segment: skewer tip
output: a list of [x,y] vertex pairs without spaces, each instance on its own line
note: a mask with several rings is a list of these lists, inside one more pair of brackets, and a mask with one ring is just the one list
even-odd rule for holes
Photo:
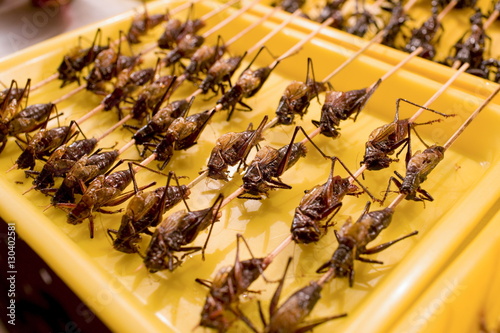
[[12,171],[13,170],[18,168],[18,164],[16,162],[12,167],[7,170],[6,173],[8,173]]
[[22,193],[22,195],[24,195],[31,191],[32,190],[36,188],[36,185],[34,185],[29,188],[29,189]]

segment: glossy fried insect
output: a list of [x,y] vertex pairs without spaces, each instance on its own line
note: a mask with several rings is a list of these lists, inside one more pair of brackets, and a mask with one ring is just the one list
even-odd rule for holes
[[315,81],[314,75],[314,71],[311,58],[308,58],[306,79],[305,82],[294,81],[285,88],[285,91],[280,99],[276,112],[278,120],[276,124],[289,125],[293,123],[295,115],[299,115],[301,119],[306,112],[311,100],[317,98],[318,94],[324,92],[330,87],[329,83]]
[[20,104],[23,99],[27,99],[29,92],[31,83],[31,79],[28,79],[24,88],[19,88],[16,80],[12,80],[9,87],[4,89],[0,91],[0,104],[1,110],[5,110],[4,108],[15,100]]
[[179,117],[172,122],[167,131],[164,138],[157,144],[153,152],[156,155],[155,160],[164,162],[159,166],[160,170],[163,170],[170,160],[174,150],[184,150],[189,148],[197,143],[197,140],[210,119],[215,114],[215,110],[208,110],[186,117]]
[[476,13],[470,17],[471,27],[469,36],[465,39],[465,33],[455,45],[454,44],[455,54],[446,59],[452,61],[452,65],[454,62],[467,63],[471,64],[468,70],[480,69],[484,60],[484,55],[486,47],[486,41],[489,37],[485,33],[482,21],[483,17],[480,9],[476,9]]
[[438,19],[437,8],[433,6],[433,12],[431,16],[428,20],[424,22],[420,28],[416,28],[412,30],[412,35],[403,50],[406,52],[410,53],[414,52],[417,48],[422,47],[423,49],[419,54],[420,57],[431,60],[434,58],[436,53],[434,44],[432,42],[437,33],[441,26],[441,24]]
[[[242,319],[247,322],[244,316],[241,312],[238,307],[240,296],[250,291],[248,289],[253,282],[260,276],[270,263],[266,258],[255,258],[242,235],[237,234],[236,251],[234,266],[224,267],[218,271],[212,282],[200,279],[196,279],[196,281],[210,289],[201,313],[201,318],[199,326],[216,329],[220,332],[224,332],[228,330],[235,320]],[[251,259],[239,261],[240,238],[245,243],[252,257]]]
[[142,88],[134,102],[131,110],[132,118],[141,122],[154,111],[159,110],[161,105],[169,90],[172,86],[177,77],[170,75],[162,76]]
[[205,26],[205,22],[199,19],[189,19],[191,12],[188,15],[188,17],[184,23],[177,19],[169,17],[164,31],[157,41],[158,47],[162,49],[171,49],[175,47],[186,35],[191,34],[196,34],[199,30]]
[[[151,273],[167,269],[172,271],[181,265],[183,260],[186,256],[199,251],[204,253],[210,233],[203,247],[197,246],[187,246],[195,240],[199,233],[215,223],[219,219],[221,215],[219,211],[223,198],[221,193],[217,198],[212,206],[206,209],[195,211],[190,211],[180,210],[170,215],[159,224],[152,237],[144,258],[144,264]],[[178,252],[185,252],[180,258],[175,254]]]
[[250,69],[251,66],[263,49],[262,47],[256,56],[248,66],[241,74],[234,86],[220,98],[217,102],[221,107],[221,110],[227,110],[229,111],[227,119],[229,121],[238,103],[250,111],[253,109],[242,101],[243,98],[249,98],[255,95],[262,87],[268,78],[272,71],[280,62],[277,61],[266,67],[262,67],[255,70]]
[[57,148],[68,141],[72,135],[72,125],[67,126],[62,126],[54,128],[48,130],[44,129],[39,130],[29,141],[21,154],[18,158],[15,163],[18,169],[28,169],[33,170],[36,159],[42,159],[46,156],[48,156]]
[[[12,79],[10,87],[0,92],[0,154],[6,146],[8,140],[8,136],[11,135],[16,136],[21,133],[25,133],[37,129],[33,124],[36,118],[31,118],[27,112],[20,116],[18,114],[24,111],[19,111],[21,101],[29,94],[30,80],[28,79],[25,88],[19,88],[16,81]],[[35,114],[39,117],[41,114]],[[43,119],[47,118],[46,114]],[[41,121],[40,126],[44,123]]]
[[[309,322],[304,321],[310,314],[321,297],[322,285],[315,281],[311,281],[307,286],[300,289],[294,293],[284,302],[279,306],[279,301],[283,288],[285,277],[291,261],[291,257],[286,264],[285,271],[271,300],[269,307],[269,323],[265,319],[259,302],[259,311],[264,327],[263,332],[270,333],[276,333],[295,332],[297,333],[310,331],[315,327],[331,320],[341,318],[347,315],[343,314],[326,317]],[[257,332],[254,326],[252,329]]]
[[165,30],[157,41],[158,47],[162,49],[172,49],[175,44],[179,38],[178,36],[182,33],[183,25],[181,21],[173,18],[169,18],[166,23]]
[[263,139],[261,135],[268,118],[266,115],[259,126],[254,131],[251,124],[246,131],[234,133],[234,132],[226,133],[217,139],[216,144],[211,153],[207,164],[208,176],[213,179],[228,180],[228,167],[241,163],[246,166],[246,159],[251,149],[255,146]]
[[364,4],[364,0],[361,5],[362,9],[359,8],[360,4],[359,5],[360,0],[356,0],[356,12],[352,15],[350,19],[354,19],[354,23],[346,29],[347,32],[356,36],[360,37],[364,37],[370,28],[371,24],[378,28],[377,22],[375,18],[371,12],[367,10]]
[[[298,10],[302,8],[305,4],[307,0],[280,0],[278,4],[281,8],[283,10],[289,13],[293,13]],[[276,4],[272,5],[275,6]]]
[[202,73],[206,74],[215,63],[218,60],[223,56],[227,49],[227,47],[222,43],[222,39],[219,37],[217,43],[215,46],[202,45],[201,47],[197,49],[190,59],[190,63],[186,68],[183,74],[187,80],[191,81],[195,81],[199,80],[199,74]]
[[500,81],[500,61],[494,58],[490,58],[482,61],[478,67],[474,68],[467,68],[466,72],[473,75],[499,83]]
[[118,230],[108,229],[108,233],[113,241],[113,247],[117,250],[126,253],[138,253],[138,244],[141,239],[141,233],[152,234],[148,228],[157,226],[161,222],[163,214],[174,206],[179,202],[188,198],[190,191],[186,185],[169,186],[173,171],[168,176],[167,184],[152,191],[145,192],[139,191],[135,182],[134,185],[135,195],[131,199],[122,217],[120,226]]
[[144,12],[135,16],[127,33],[126,36],[127,41],[132,44],[136,44],[140,43],[139,37],[144,35],[151,29],[155,27],[168,19],[168,15],[164,14],[160,14],[148,15],[146,6],[144,6]]
[[[428,108],[425,108],[409,101],[402,99],[398,99],[396,102],[396,114],[393,122],[382,126],[372,131],[366,144],[365,145],[365,154],[361,164],[364,164],[368,170],[378,170],[386,168],[390,165],[390,163],[398,160],[388,156],[394,154],[395,150],[402,146],[404,147],[409,143],[410,131],[414,126],[429,124],[440,121],[442,120],[438,119],[419,124],[412,122],[410,123],[408,118],[400,120],[399,117],[399,105],[400,101],[403,101],[413,105],[419,106],[425,110],[433,112],[442,116],[443,117],[449,117],[455,115],[444,114]],[[410,149],[406,156],[406,161],[410,160],[411,154]]]
[[121,54],[121,45],[120,43],[116,52],[113,48],[109,48],[99,53],[94,62],[94,66],[86,77],[87,85],[86,89],[97,94],[107,95],[103,83],[112,79],[125,69],[132,68],[141,62],[140,56],[126,56]]
[[[112,151],[101,152],[97,152],[89,156],[85,155],[75,162],[71,168],[67,173],[60,187],[56,191],[51,200],[52,204],[55,205],[75,202],[75,194],[82,194],[84,190],[82,184],[87,184],[92,181],[95,177],[105,174],[111,167],[119,156],[119,150],[110,150]],[[46,192],[52,191],[48,188]]]
[[322,23],[328,19],[333,17],[333,22],[330,26],[337,29],[343,29],[344,25],[344,18],[341,10],[343,6],[346,2],[346,0],[328,0],[320,12],[319,15],[316,19],[316,21]]
[[210,89],[216,94],[220,88],[223,94],[225,93],[224,86],[225,88],[224,82],[226,82],[230,85],[231,84],[230,80],[235,71],[238,69],[242,61],[246,54],[246,51],[242,56],[238,56],[226,58],[222,58],[218,60],[212,65],[208,71],[206,76],[200,84],[198,89],[201,89],[203,94],[207,94]]
[[[458,9],[469,8],[475,8],[476,6],[477,0],[459,0],[455,6],[453,7]],[[443,8],[447,6],[451,1],[452,0],[436,0],[437,4],[441,7]]]
[[394,48],[399,48],[396,44],[397,37],[401,31],[401,29],[409,19],[409,16],[406,14],[401,1],[396,4],[396,5],[389,9],[392,14],[387,24],[383,29],[384,33],[383,32],[382,38],[380,44],[388,46]]
[[[352,195],[357,196],[363,192],[359,187],[351,183],[349,177],[345,178],[333,174],[336,160],[340,162],[348,172],[353,179],[355,179],[351,173],[338,158],[334,157],[332,163],[330,174],[327,181],[324,184],[318,185],[307,191],[296,209],[291,227],[292,239],[297,243],[307,244],[318,241],[326,233],[327,229],[331,226],[330,221],[336,214],[342,205],[342,201],[345,195]],[[363,186],[358,184],[365,190]]]
[[312,123],[322,131],[320,133],[328,137],[337,138],[340,134],[339,129],[340,122],[351,117],[355,120],[370,98],[382,81],[379,79],[376,84],[367,88],[344,92],[338,91],[330,91],[326,93],[324,103],[321,110],[321,116],[319,121],[313,120]]
[[28,106],[13,116],[10,120],[8,124],[8,132],[10,136],[17,136],[23,133],[28,133],[40,128],[46,124],[52,112],[55,108],[55,104],[51,103],[46,103],[44,104],[33,104]]
[[[282,174],[296,163],[301,157],[305,157],[307,153],[307,148],[303,142],[293,143],[295,139],[298,130],[304,130],[300,127],[296,127],[290,144],[277,149],[267,146],[264,147],[258,151],[254,159],[246,170],[243,179],[243,188],[245,193],[237,197],[244,199],[260,199],[273,189],[290,189],[292,187],[282,182],[279,178]],[[326,156],[316,147],[325,158]]]
[[[185,115],[189,110],[192,104],[192,100],[188,101],[186,99],[182,99],[170,103],[156,112],[148,123],[136,131],[133,138],[137,144],[143,144],[151,141],[167,131],[174,120]],[[165,91],[166,94],[169,91]]]
[[[133,71],[133,68],[127,68],[119,73],[117,79],[114,89],[111,93],[106,96],[102,102],[104,106],[104,111],[108,111],[115,107],[117,107],[120,111],[119,104],[122,102],[132,93],[141,86],[146,84],[154,79],[155,72],[155,68],[149,68]],[[121,111],[120,113],[120,119],[121,117]]]
[[97,139],[93,138],[87,139],[86,138],[74,142],[69,145],[65,144],[54,150],[47,160],[40,172],[26,171],[27,175],[30,175],[34,173],[37,175],[33,182],[34,188],[40,190],[52,187],[55,181],[53,177],[64,177],[78,160],[84,156],[91,153],[95,148],[97,144]]
[[[57,204],[56,206],[62,208],[70,208],[68,215],[67,222],[74,225],[82,223],[84,220],[89,219],[90,238],[94,238],[94,232],[93,211],[104,213],[113,213],[103,209],[103,207],[107,207],[119,205],[129,199],[134,192],[122,194],[126,187],[131,183],[135,173],[132,167],[132,163],[129,163],[129,169],[118,171],[98,176],[93,180],[85,190],[79,202],[75,204]],[[151,184],[147,186],[150,186],[155,184]]]
[[97,29],[92,45],[88,49],[83,49],[79,46],[72,49],[69,53],[64,56],[62,61],[57,70],[58,72],[58,79],[62,80],[61,88],[73,82],[77,82],[80,83],[80,74],[83,69],[93,63],[96,59],[99,53],[105,50],[109,49],[109,45],[102,45],[96,44],[97,40],[100,39],[101,34],[101,30]]
[[406,200],[422,201],[424,200],[433,201],[432,196],[426,191],[420,188],[420,184],[426,180],[429,173],[434,170],[434,169],[444,157],[445,148],[441,146],[432,145],[434,146],[429,147],[423,151],[417,151],[411,158],[407,164],[405,177],[402,177],[396,170],[395,173],[402,181],[401,183],[395,178],[391,176],[390,181],[394,182],[399,189],[399,193],[404,194]]
[[166,56],[162,59],[162,63],[167,67],[171,66],[177,63],[182,59],[187,59],[191,58],[204,42],[205,40],[203,36],[190,33],[186,35],[180,40],[175,48],[168,52]]
[[333,268],[335,276],[340,278],[347,277],[349,281],[351,288],[354,282],[354,260],[370,263],[383,264],[383,262],[362,257],[362,255],[368,255],[380,252],[392,245],[408,237],[416,235],[418,232],[416,231],[392,241],[378,245],[372,248],[365,247],[378,236],[380,232],[390,225],[394,211],[391,207],[380,210],[369,212],[370,202],[368,202],[361,216],[354,224],[350,217],[335,235],[339,244],[331,259],[317,269],[316,273],[323,273]]

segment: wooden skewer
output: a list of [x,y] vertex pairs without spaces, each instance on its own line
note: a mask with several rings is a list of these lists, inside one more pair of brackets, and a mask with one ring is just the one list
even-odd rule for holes
[[84,84],[64,95],[57,99],[51,102],[54,104],[57,104],[73,96],[86,88],[86,84]]
[[500,10],[496,8],[500,8],[500,6],[497,1],[497,4],[495,5],[495,9],[484,24],[485,30],[493,24],[493,22],[495,22],[499,16],[500,12]]
[[55,73],[45,79],[32,86],[30,90],[32,92],[53,81],[58,78],[59,74],[60,73]]
[[209,37],[212,34],[216,32],[241,15],[250,9],[261,1],[262,0],[255,0],[240,9],[236,11],[224,20],[220,22],[209,30],[205,32],[202,36],[205,38]]
[[[466,70],[469,66],[469,63],[464,63],[457,72],[455,72],[453,76],[436,92],[436,93],[422,106],[427,107],[439,97],[451,84],[453,82],[457,79],[459,75],[466,71]],[[409,120],[410,124],[414,122],[419,115],[423,112],[424,112],[424,108],[420,108]]]
[[331,17],[326,20],[314,30],[309,33],[305,38],[301,40],[291,48],[275,60],[270,66],[270,67],[274,67],[275,66],[281,61],[292,55],[300,50],[304,44],[311,40],[314,36],[318,34],[324,27],[329,26],[333,21],[333,17],[332,19]]
[[302,11],[298,10],[292,14],[288,16],[286,20],[282,21],[280,25],[264,38],[260,40],[257,44],[253,45],[250,49],[248,49],[247,53],[250,54],[261,48],[266,42],[274,36],[293,20],[300,12]]
[[269,11],[260,19],[251,24],[230,39],[224,45],[228,46],[232,44],[242,37],[244,35],[255,28],[261,24],[274,14],[277,10],[279,8],[275,7]]
[[441,22],[444,17],[458,4],[458,0],[451,0],[446,7],[439,13],[437,18],[438,22]]

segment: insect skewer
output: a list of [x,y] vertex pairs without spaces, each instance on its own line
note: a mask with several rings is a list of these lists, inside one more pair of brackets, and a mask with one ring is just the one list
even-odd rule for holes
[[[380,43],[384,34],[385,30],[382,29],[370,40],[361,48],[352,55],[344,62],[327,76],[323,80],[322,82],[327,82],[356,59],[369,48],[374,44]],[[418,0],[410,0],[403,8],[403,12],[408,12],[411,8]],[[411,58],[407,60],[409,61],[411,59]],[[420,50],[419,54],[422,51]]]
[[[266,264],[262,267],[267,267],[274,259],[288,244],[292,242],[292,236],[290,235],[283,241],[262,260]],[[474,112],[469,118],[452,137],[445,145],[445,147],[449,147],[449,146],[463,130],[477,115],[482,108],[500,91],[500,86],[483,104],[480,108],[480,110]],[[319,278],[316,282],[321,287],[327,283],[336,276],[335,268],[331,267],[328,271]],[[394,207],[389,206],[390,209]]]
[[[483,24],[482,28],[482,32],[485,33],[485,32],[498,17],[500,13],[498,10],[495,10],[490,16],[487,21]],[[461,65],[461,61],[459,60],[454,60],[456,61],[452,64],[451,68],[456,69]]]
[[[102,102],[89,112],[75,122],[79,124],[83,123],[89,119],[97,113],[101,111],[105,108],[105,104]],[[56,102],[60,102],[72,96],[86,87],[86,85],[83,85],[56,100]],[[208,14],[204,16],[205,19],[221,11],[220,7],[218,10],[213,11]],[[120,149],[120,153],[124,151],[134,144],[131,142]],[[222,25],[228,24],[228,22],[236,17],[234,14],[229,20],[224,21]],[[124,118],[121,123],[122,123],[131,118],[131,115]],[[17,163],[10,168],[7,172],[16,168],[17,167]],[[252,6],[248,6],[243,10],[247,10],[247,9]],[[221,24],[217,25],[220,29]],[[227,5],[222,7],[227,8]],[[74,128],[70,128],[71,131]],[[237,12],[241,13],[242,11]],[[256,1],[254,4],[258,2]],[[235,0],[238,1],[240,0]]]
[[[275,28],[269,33],[261,39],[248,50],[247,51],[247,55],[253,52],[257,49],[262,48],[265,43],[271,38],[283,29],[283,27],[292,21],[296,14],[300,13],[299,9],[291,15],[279,25]],[[275,67],[279,62],[297,52],[305,43],[313,38],[326,24],[322,24],[316,29],[311,32],[307,37],[300,41],[282,55],[277,59],[270,65],[267,67],[271,68]],[[220,104],[217,104],[214,108],[215,111],[220,111],[224,107]],[[196,96],[203,91],[199,89],[190,95],[190,97]],[[241,37],[241,33],[234,37]],[[329,24],[332,22],[329,22],[325,21]],[[234,40],[230,41],[233,42]],[[228,45],[228,43],[225,44]]]
[[[55,80],[59,77],[59,73],[57,72],[35,84],[31,87],[30,91],[34,91]],[[190,2],[182,4],[175,8],[170,11],[171,14],[175,14],[179,12],[188,8],[194,3],[201,1],[202,0],[194,0]],[[110,42],[110,47],[116,44],[122,40],[124,40],[125,36],[114,41]]]
[[[80,124],[91,118],[94,115],[99,112],[104,108],[104,104],[102,103],[76,121],[76,123]],[[135,140],[132,139],[119,149],[118,152],[119,155],[131,147],[135,144]],[[123,124],[128,120],[132,118],[132,113],[123,118],[116,124],[113,127],[113,129],[121,124]],[[156,158],[154,153],[147,159],[142,162],[142,165],[146,165]],[[192,94],[192,95],[186,98],[185,101],[190,101],[192,97],[196,96],[196,94]],[[103,137],[108,134],[104,134],[100,137]],[[111,128],[108,132],[112,132]]]
[[[99,142],[118,128],[122,126],[127,120],[131,118],[124,117],[119,121],[109,128],[103,133],[98,137],[96,138],[96,142]],[[29,188],[29,189],[22,193],[23,195],[29,192],[37,187],[36,184]]]
[[[238,15],[234,15],[230,16],[225,20],[216,25],[217,30],[227,24],[234,19],[239,15],[253,6],[261,0],[255,0],[254,2],[247,6],[236,12]],[[97,113],[103,110],[104,104],[101,103],[78,120],[77,123],[81,124],[90,118]],[[207,14],[200,19],[203,21],[219,13],[228,7],[227,4],[232,4],[237,2],[241,0],[233,0],[225,4],[226,5],[222,7],[215,10]],[[176,82],[176,86],[182,82],[186,75],[181,75]],[[199,89],[189,96],[188,100],[202,92]],[[216,31],[214,30],[209,30],[208,35]],[[241,33],[234,37],[240,38],[242,35]],[[233,38],[230,43],[232,43],[237,40]],[[142,54],[148,53],[149,50],[147,50]],[[251,29],[245,29],[245,32],[249,31]],[[257,21],[260,22],[261,20]]]
[[[378,37],[376,35],[367,45],[354,54],[343,63],[324,78],[321,82],[325,83],[329,81],[371,45],[373,44],[372,41],[377,41]],[[402,60],[389,71],[383,75],[380,79],[381,82],[385,81],[388,78],[407,63],[415,57],[419,55],[424,49],[421,45],[407,56],[407,57]],[[274,117],[266,126],[266,129],[275,125],[279,121],[278,117]],[[445,14],[455,6],[452,2],[447,6],[448,10],[443,14]],[[414,4],[414,0],[407,3],[408,9]],[[374,83],[369,89],[372,89],[378,85],[378,81]],[[468,68],[468,66],[465,68],[461,68],[459,71],[460,73]],[[314,136],[320,132],[316,130],[313,135]]]
[[[222,12],[228,8],[242,0],[230,0],[219,7],[209,12],[203,16],[199,19],[200,21],[204,22],[216,15]],[[152,51],[158,46],[158,42],[155,42],[151,44],[144,49],[144,53],[148,53]],[[227,21],[224,25],[228,23]],[[211,33],[212,33],[216,31],[212,31]]]
[[[101,103],[93,109],[80,118],[80,119],[76,122],[80,124],[84,122],[90,118],[97,113],[98,113],[104,109],[105,105]],[[205,20],[214,15],[227,8],[229,6],[223,6],[223,8],[219,8],[209,13],[202,18],[202,20]],[[235,18],[237,17],[233,15],[227,18],[231,20],[226,20],[217,25],[218,29],[225,25]],[[231,4],[235,3],[240,0],[234,0],[226,4],[232,3]],[[198,94],[202,91],[198,91],[193,94],[190,96],[195,96],[195,94]],[[246,6],[244,9],[245,11],[252,6]],[[144,54],[149,52],[149,50],[147,50],[141,54],[145,55]],[[239,14],[243,11],[238,11],[238,15]],[[261,0],[256,0],[255,3],[256,3]],[[210,33],[214,32],[211,29]],[[181,81],[183,81],[182,78]],[[254,4],[253,2],[252,5]]]
[[[203,0],[192,0],[184,3],[172,9],[173,10],[168,10],[168,15],[175,15],[178,13],[182,11],[190,8],[195,4]],[[128,40],[126,36],[122,36],[122,37],[110,42],[110,46],[114,46],[121,42]]]
[[[468,118],[462,124],[452,135],[447,141],[446,143],[441,146],[443,149],[443,154],[451,146],[464,131],[470,124],[489,103],[500,91],[500,87],[499,85]],[[405,198],[405,194],[400,193],[391,203],[388,207],[390,208],[394,208]]]
[[[252,24],[248,26],[244,29],[234,36],[224,44],[225,49],[226,48],[235,42],[260,24],[261,24],[271,16],[275,12],[277,8],[270,11],[264,16],[260,18]],[[256,0],[245,7],[234,13],[225,20],[221,22],[216,26],[209,31],[202,35],[205,38],[214,32],[218,30],[240,15],[245,12],[252,7],[262,0]],[[173,92],[181,85],[188,76],[185,72],[177,78],[176,83],[172,90],[167,97],[170,97]],[[260,40],[254,47],[258,45],[262,46],[264,44],[268,37],[273,35],[278,32],[279,32],[280,28],[277,28]],[[188,98],[194,97],[198,95],[204,91],[200,88],[193,92]],[[247,55],[252,52],[247,51]]]
[[[235,3],[239,2],[241,0],[231,0],[222,6],[210,12],[200,19],[204,21],[219,13],[229,7]],[[59,73],[56,73],[47,78],[37,84],[32,86],[31,91],[33,91],[54,80],[58,78]],[[194,3],[201,0],[196,0],[191,3],[186,3],[175,8],[171,12],[171,14],[174,14],[188,8]],[[90,115],[85,116],[80,119],[80,123],[87,120],[89,118],[94,114],[102,110],[102,106],[100,105],[90,112]],[[60,101],[69,97],[84,89],[87,85],[84,85],[77,88],[73,91],[64,96],[56,101]],[[219,28],[231,21],[229,20],[220,23],[226,23],[217,25],[218,29]],[[122,40],[124,37],[110,43],[110,47],[111,46]],[[143,55],[147,53],[153,49],[148,49],[141,54]]]
[[[83,123],[97,113],[101,111],[105,106],[101,103],[96,107],[92,110],[80,118],[77,122],[79,124]],[[215,15],[226,9],[226,8],[241,0],[232,0],[220,8],[218,8],[207,14],[203,16],[202,20],[206,20],[214,15]],[[80,86],[72,91],[53,102],[54,104],[70,97],[86,88],[86,84]],[[220,22],[225,24],[218,24],[216,28],[220,28],[226,24],[230,21],[236,17],[231,15],[231,20],[227,20]],[[175,8],[178,11],[185,9],[186,5],[192,5],[190,4],[186,4]],[[147,50],[140,55],[148,54],[148,50]],[[251,6],[247,6],[245,10],[246,10]],[[255,0],[256,3],[261,0]],[[53,76],[57,74],[56,72]],[[44,83],[51,82],[48,81]],[[39,86],[37,84],[37,89]],[[33,88],[30,89],[33,90]]]
[[[442,87],[422,106],[427,107],[436,99],[455,81],[458,76],[468,68],[469,64],[464,64]],[[391,75],[398,69],[406,63],[414,56],[411,55],[421,52],[421,48],[417,48],[410,56],[406,58],[387,73],[380,79],[385,80]],[[221,205],[221,208],[228,204],[230,201],[244,193],[245,189],[241,186],[231,194],[225,198]],[[410,123],[414,122],[419,115],[424,111],[424,108],[420,108],[410,119]],[[366,165],[362,165],[354,174],[355,177],[357,177],[363,173],[366,168]],[[320,128],[317,128],[307,136],[311,139],[320,133]],[[266,125],[265,130],[270,127],[277,121],[277,117],[276,117]],[[302,140],[302,143],[306,143],[310,141],[306,138]],[[350,181],[352,182],[355,180],[351,177]],[[200,181],[197,179],[201,177],[199,177],[195,180]],[[290,240],[291,242],[291,235]]]
[[[463,132],[466,128],[500,91],[500,87],[499,85],[481,104],[465,121],[452,135],[448,140],[442,147],[444,151],[448,149],[456,140]],[[320,279],[321,283],[325,283],[331,280],[336,277],[335,270],[332,266],[328,271],[324,273]],[[394,210],[401,201],[405,198],[406,194],[401,193],[386,207]]]
[[[457,78],[460,74],[468,68],[468,64],[464,64],[459,71],[456,72],[424,105],[425,108],[438,98]],[[265,259],[270,262],[290,243],[292,242],[292,236],[290,233],[268,256],[269,259]],[[245,192],[243,186],[241,186],[228,196],[225,199],[221,204],[221,208],[230,203],[234,199]],[[364,163],[353,175],[349,177],[349,182],[352,184],[356,178],[360,176],[366,169],[366,165]],[[414,122],[418,116],[422,113],[424,109],[420,108],[411,118],[411,122]],[[311,133],[307,135],[311,139],[320,133],[320,129],[318,128]],[[310,141],[306,138],[300,142],[304,144]],[[489,102],[493,97],[492,95],[488,100]]]
[[[271,66],[267,66],[271,68],[277,65],[278,61],[282,60],[287,57],[298,51],[304,44],[315,36],[326,24],[323,24],[317,28],[310,33],[305,39],[301,40],[287,51],[270,65]],[[141,162],[141,165],[145,166],[156,159],[156,153],[153,153],[147,158]],[[216,112],[221,110],[224,106],[221,104],[217,104],[212,110]],[[227,199],[226,199],[221,203],[221,208],[224,207],[225,203]],[[134,140],[133,138],[127,145],[133,144]],[[201,180],[200,177],[197,177],[198,182]],[[328,20],[324,22],[329,24],[332,22],[327,22]]]
[[[354,60],[365,51],[372,45],[380,42],[382,38],[385,31],[383,29],[374,37],[362,48],[355,53],[346,61],[328,76],[324,79],[327,81],[329,80]],[[458,1],[456,0],[452,0],[441,12],[438,16],[437,21],[441,22],[444,17],[454,8]],[[421,45],[411,53],[403,62],[407,62],[416,56],[418,56],[424,49]],[[412,0],[407,3],[404,8],[404,12],[406,12],[415,4],[416,0]]]
[[[436,93],[427,100],[427,102],[422,105],[422,107],[417,110],[412,117],[409,118],[408,122],[410,125],[415,122],[416,119],[423,113],[425,109],[437,99],[458,77],[461,74],[469,67],[468,63],[462,65],[460,69],[455,72],[448,80],[448,81],[444,83]],[[367,168],[366,164],[363,164],[355,173],[354,171],[354,176],[357,177],[363,173]]]

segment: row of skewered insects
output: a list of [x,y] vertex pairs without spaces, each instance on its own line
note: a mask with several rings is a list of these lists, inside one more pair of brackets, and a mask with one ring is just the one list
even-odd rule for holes
[[[143,157],[161,162],[160,171],[166,167],[174,152],[192,147],[216,111],[228,110],[228,121],[238,106],[252,110],[242,99],[256,95],[279,62],[257,69],[252,69],[253,60],[232,85],[231,78],[246,56],[225,56],[226,47],[220,38],[216,45],[206,46],[202,36],[196,33],[206,25],[202,20],[189,18],[183,21],[166,14],[150,15],[145,12],[135,18],[128,32],[121,36],[118,45],[102,44],[100,30],[89,48],[77,48],[64,57],[57,71],[63,87],[76,82],[95,94],[104,96],[100,106],[104,110],[118,109],[119,118],[135,119],[141,126],[124,125],[133,130],[132,139]],[[26,175],[34,178],[33,188],[51,197],[51,204],[68,212],[68,223],[79,224],[88,219],[93,238],[93,214],[130,199],[118,230],[107,230],[117,251],[141,254],[149,271],[174,270],[181,265],[186,256],[205,249],[207,242],[202,246],[190,246],[200,232],[212,227],[220,216],[220,209],[225,202],[220,194],[211,207],[196,211],[180,210],[163,219],[164,212],[189,197],[192,185],[179,185],[175,172],[168,173],[166,185],[146,192],[153,183],[139,188],[133,175],[147,164],[128,163],[128,169],[114,172],[121,149],[96,150],[100,138],[75,139],[79,121],[47,130],[47,122],[58,115],[56,103],[28,104],[30,79],[22,89],[14,79],[1,93],[1,127],[2,151],[12,135],[23,150],[13,167],[27,170]],[[269,125],[267,116],[255,129],[251,126],[243,132],[225,134],[218,139],[203,173],[214,180],[229,181],[229,167],[245,168],[240,198],[258,199],[265,198],[270,190],[292,188],[279,178],[307,153],[306,144],[313,139],[294,143],[301,127],[296,127],[290,143],[278,149],[267,146],[259,148],[252,162],[247,164],[247,157],[263,138],[263,133]],[[292,82],[281,97],[272,126],[294,124],[296,116],[302,117],[306,112],[310,102],[321,93],[326,93],[319,120],[313,122],[324,136],[335,138],[339,136],[340,122],[357,116],[380,83],[368,88],[343,92],[334,91],[328,82],[314,80],[311,60],[309,60],[306,81]],[[291,229],[291,239],[299,244],[316,243],[333,224],[332,219],[342,206],[342,199],[347,195],[359,195],[367,190],[338,158],[331,158],[331,171],[326,183],[314,187],[305,194],[296,210]],[[239,298],[272,262],[272,256],[242,260],[237,256],[234,266],[220,271],[212,282],[198,279],[211,290],[202,311],[201,326],[225,331],[239,318],[252,330],[259,331],[238,308]],[[351,286],[354,281],[354,260],[381,263],[362,256],[378,252],[417,232],[370,249],[365,247],[390,225],[394,208],[370,211],[368,205],[356,223],[346,223],[335,235],[340,244],[330,261],[318,268],[317,273],[333,272],[333,277],[348,277]],[[279,308],[277,302],[284,283],[282,278],[273,298],[269,322],[264,321],[265,332],[305,331],[337,316],[330,317],[308,324],[303,322],[318,300],[325,280],[313,282],[293,295]],[[362,163],[368,170],[381,170],[397,159],[391,156],[399,149],[409,145],[411,129],[416,125],[408,119],[400,119],[397,112],[394,121],[373,131],[369,138]],[[392,180],[408,200],[432,200],[430,194],[420,188],[420,184],[444,156],[444,148],[431,146],[419,155],[412,156],[409,148],[406,155],[407,175]],[[164,24],[164,30],[157,42],[158,47],[169,51],[154,67],[139,70],[143,55],[128,56],[121,53],[122,43],[138,44],[142,35],[159,24]],[[200,94],[222,93],[214,108],[187,116],[196,94],[170,103],[169,98],[184,80],[194,82]],[[351,176],[344,178],[334,175],[334,166],[338,161]],[[145,234],[152,236],[149,246],[143,254],[138,245]],[[173,68],[179,75],[158,75],[163,67]],[[36,160],[46,161],[40,171],[35,170]],[[132,183],[135,189],[131,194],[121,194]],[[57,189],[54,177],[64,177]],[[39,131],[23,140],[20,135]],[[445,117],[451,116],[428,109]]]
[[[497,82],[500,80],[498,52],[492,48],[492,40],[486,31],[489,26],[484,25],[485,19],[494,15],[496,19],[500,10],[500,2],[492,1],[488,9],[484,12],[479,8],[477,0],[469,0],[457,1],[453,8],[460,9],[466,9],[475,11],[470,17],[470,28],[454,45],[446,58],[436,59],[436,47],[439,43],[440,39],[445,38],[446,32],[439,18],[439,10],[444,8],[453,1],[447,0],[434,0],[430,2],[432,10],[431,15],[420,27],[408,28],[408,22],[414,20],[405,8],[403,2],[385,1],[374,9],[361,1],[356,1],[354,11],[347,18],[343,13],[350,10],[345,7],[347,0],[330,0],[317,11],[313,5],[306,6],[306,0],[284,0],[277,3],[285,10],[291,13],[306,7],[310,8],[312,15],[302,14],[306,17],[318,22],[323,22],[329,18],[334,18],[330,26],[360,37],[370,36],[370,31],[384,31],[380,44],[401,50],[410,53],[420,46],[424,50],[418,55],[426,59],[433,60],[448,66],[453,66],[456,62],[469,63],[468,73]],[[391,13],[385,26],[381,27],[380,10]]]

